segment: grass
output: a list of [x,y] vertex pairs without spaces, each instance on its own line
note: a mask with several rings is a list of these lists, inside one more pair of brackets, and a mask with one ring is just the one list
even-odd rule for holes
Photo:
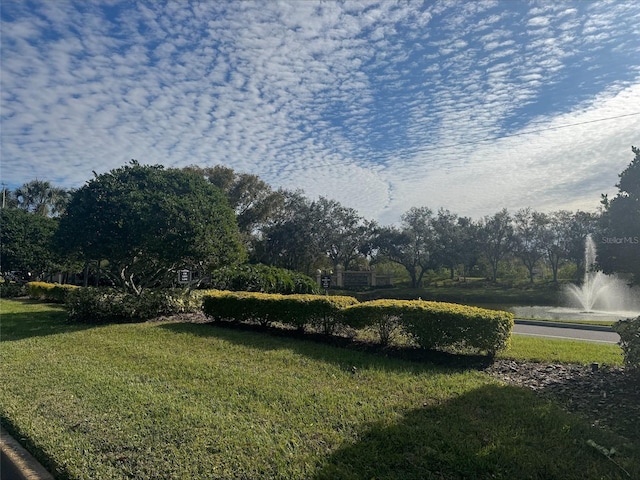
[[623,365],[623,357],[622,350],[619,345],[611,344],[592,343],[586,341],[551,339],[539,337],[532,337],[517,335],[512,335],[511,344],[507,350],[499,353],[497,358],[502,358],[523,361],[580,364],[584,365],[596,362],[602,365],[619,366]]
[[[0,416],[3,424],[59,478],[75,479],[160,478],[414,479],[421,478],[627,478],[623,470],[587,444],[588,439],[620,452],[615,460],[632,475],[640,476],[640,446],[610,431],[595,428],[524,389],[501,385],[478,370],[404,361],[311,342],[199,324],[151,323],[88,327],[67,324],[59,306],[4,300],[0,302],[2,351]],[[514,342],[515,350],[525,351]]]

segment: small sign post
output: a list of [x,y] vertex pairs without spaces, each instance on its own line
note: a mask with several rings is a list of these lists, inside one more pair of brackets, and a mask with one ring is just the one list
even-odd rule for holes
[[322,275],[320,281],[321,279],[321,287],[325,290],[325,294],[328,295],[328,290],[331,286],[331,276],[329,275]]
[[191,280],[191,271],[187,269],[183,269],[178,271],[178,281],[179,283],[184,284],[189,283]]

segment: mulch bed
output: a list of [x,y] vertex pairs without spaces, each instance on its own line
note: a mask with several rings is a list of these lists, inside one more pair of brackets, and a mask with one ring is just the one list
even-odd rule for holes
[[566,409],[587,418],[594,426],[608,427],[634,441],[640,440],[640,375],[633,375],[621,367],[572,365],[497,360],[484,371],[502,382],[528,388],[545,397],[556,401]]

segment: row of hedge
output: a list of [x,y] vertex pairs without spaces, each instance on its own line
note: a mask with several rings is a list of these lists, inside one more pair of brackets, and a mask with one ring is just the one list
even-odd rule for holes
[[33,281],[35,282],[28,282],[25,287],[27,295],[32,299],[41,300],[54,303],[65,303],[68,295],[70,292],[79,290],[78,286],[66,284],[55,284]]
[[447,303],[413,300],[377,300],[360,304],[354,297],[310,295],[274,295],[254,293],[216,292],[203,297],[203,312],[215,321],[223,320],[240,322],[255,321],[264,324],[276,322],[302,329],[314,328],[328,334],[334,333],[340,326],[356,328],[372,328],[377,332],[380,343],[387,344],[394,332],[400,330],[409,335],[422,347],[432,349],[444,349],[451,348],[485,352],[492,354],[508,347],[514,321],[511,313]]
[[147,290],[138,296],[111,289],[73,286],[30,282],[27,286],[27,292],[32,298],[65,303],[71,321],[87,323],[134,322],[183,313],[202,311],[214,321],[255,322],[265,325],[279,323],[301,330],[312,329],[331,336],[344,326],[358,329],[370,328],[376,331],[380,344],[388,344],[395,332],[401,332],[411,337],[421,347],[432,349],[453,348],[466,351],[479,351],[494,354],[498,351],[507,348],[513,324],[513,314],[505,312],[447,303],[417,300],[377,300],[360,303],[353,297],[304,294],[289,295],[209,290]]
[[[110,289],[51,284],[43,282],[31,282],[18,285],[32,298],[52,302],[65,302],[70,320],[86,323],[131,322],[144,321],[152,318],[177,314],[203,311],[214,320],[251,321],[267,324],[277,322],[300,329],[313,328],[332,335],[339,327],[370,328],[377,332],[380,343],[388,344],[394,332],[402,331],[416,340],[422,347],[435,349],[451,347],[484,351],[494,353],[507,347],[513,323],[513,314],[442,302],[399,300],[377,300],[360,303],[352,297],[336,296],[267,294],[210,290],[163,290],[147,291],[137,296]],[[640,373],[640,317],[633,319],[623,320],[614,324],[614,329],[619,335],[627,367]],[[2,297],[8,297],[9,289],[15,284],[0,284]]]
[[205,314],[215,321],[223,320],[241,322],[251,321],[266,325],[276,322],[291,326],[301,330],[308,328],[315,328],[327,334],[333,334],[340,325],[344,308],[357,303],[356,298],[345,296],[327,296],[307,294],[298,294],[288,295],[245,292],[220,291],[206,295],[203,299],[203,310]]

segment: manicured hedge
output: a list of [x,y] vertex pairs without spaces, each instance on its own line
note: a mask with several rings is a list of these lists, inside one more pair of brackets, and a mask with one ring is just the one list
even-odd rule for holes
[[[511,313],[442,302],[398,300],[376,300],[352,306],[346,309],[345,314],[346,322],[353,327],[360,327],[374,325],[381,331],[388,331],[397,325],[414,338],[421,347],[431,349],[444,349],[451,348],[484,352],[493,354],[508,347],[510,336],[514,321]],[[383,336],[379,333],[383,342]]]
[[343,313],[345,308],[358,302],[354,297],[346,296],[310,295],[294,295],[284,296],[283,303],[283,312],[286,318],[279,320],[302,329],[310,327],[320,331],[328,335],[335,333],[340,327],[344,325]]
[[387,345],[391,340],[393,333],[401,329],[402,312],[396,307],[391,305],[390,300],[374,300],[353,305],[346,308],[344,312],[345,323],[349,326],[358,329],[368,327],[373,328],[379,336],[379,342],[383,345]]
[[484,309],[476,307],[445,303],[417,301],[412,307],[412,313],[403,317],[403,326],[418,342],[423,348],[437,348],[452,347],[482,351],[492,354],[508,348],[514,321],[514,315],[508,312]]
[[73,290],[80,288],[74,285],[63,284],[55,284],[43,282],[28,282],[25,288],[28,296],[33,299],[57,303],[64,303],[69,293]]
[[[276,322],[294,327],[301,330],[312,329],[331,335],[344,326],[355,328],[374,328],[382,344],[389,344],[394,331],[401,330],[423,348],[469,350],[493,354],[508,347],[514,319],[511,313],[441,302],[398,300],[377,300],[360,303],[353,297],[304,294],[290,295],[210,290],[185,291],[181,290],[148,290],[138,296],[111,289],[99,288],[84,288],[31,281],[27,286],[28,294],[33,298],[65,303],[70,320],[87,323],[136,322],[180,313],[202,311],[214,321],[257,322],[265,326]],[[619,323],[628,364],[636,369],[640,361],[638,351],[638,324],[640,320],[636,319],[633,324]]]
[[333,333],[342,323],[342,311],[346,306],[358,303],[354,297],[293,294],[295,295],[266,294],[254,292],[237,292],[222,291],[203,297],[203,312],[214,320],[247,321],[254,321],[264,324],[278,322],[296,327],[301,330],[311,327],[318,329],[327,334]]

